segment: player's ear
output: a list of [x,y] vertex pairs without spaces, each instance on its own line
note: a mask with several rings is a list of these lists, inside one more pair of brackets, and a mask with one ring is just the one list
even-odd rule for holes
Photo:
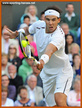
[[62,18],[58,18],[58,23],[60,23],[61,19]]

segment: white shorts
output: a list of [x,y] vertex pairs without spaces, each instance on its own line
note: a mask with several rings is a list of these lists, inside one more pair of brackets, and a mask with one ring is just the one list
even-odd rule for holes
[[43,84],[43,88],[46,101],[48,105],[48,106],[52,106],[56,105],[55,99],[54,98],[54,94],[58,92],[59,92],[63,93],[67,95],[70,89],[72,82],[73,76],[73,72],[72,68],[70,69],[68,69],[70,70],[66,72],[66,69],[65,72],[63,71],[57,74],[58,75],[54,75],[46,74],[43,70],[40,74],[41,78],[42,78]]

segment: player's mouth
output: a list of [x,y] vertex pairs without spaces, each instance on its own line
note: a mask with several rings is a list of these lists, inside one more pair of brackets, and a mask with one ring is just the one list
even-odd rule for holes
[[54,29],[52,28],[54,27],[49,27],[50,30]]

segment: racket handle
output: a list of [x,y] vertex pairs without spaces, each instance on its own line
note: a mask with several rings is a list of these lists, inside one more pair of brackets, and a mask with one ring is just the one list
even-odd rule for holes
[[35,59],[35,63],[38,64],[40,64],[40,62]]
[[38,62],[37,60],[37,64],[40,64],[39,60]]
[[19,29],[18,32],[26,33],[25,32],[25,30],[23,29]]

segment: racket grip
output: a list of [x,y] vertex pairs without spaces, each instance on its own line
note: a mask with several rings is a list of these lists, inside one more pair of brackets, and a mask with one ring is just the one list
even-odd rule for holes
[[23,29],[19,29],[18,32],[26,33],[25,32],[25,30]]
[[37,60],[37,64],[40,64],[39,60],[38,62]]
[[36,64],[40,64],[40,62],[36,60],[35,59]]

